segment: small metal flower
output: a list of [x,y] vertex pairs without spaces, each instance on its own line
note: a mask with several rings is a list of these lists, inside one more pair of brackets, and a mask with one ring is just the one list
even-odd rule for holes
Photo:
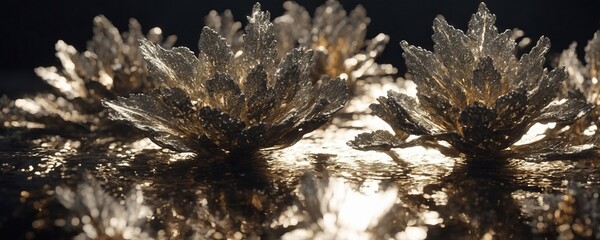
[[324,4],[317,8],[312,19],[306,9],[294,2],[290,1],[284,3],[285,14],[275,19],[274,23],[276,31],[277,45],[279,52],[279,58],[283,57],[282,53],[286,52],[297,46],[306,47],[315,50],[314,62],[312,68],[312,77],[316,80],[320,79],[323,74],[332,77],[341,77],[347,80],[351,88],[355,88],[355,81],[372,76],[377,76],[395,74],[397,70],[390,65],[378,65],[374,59],[381,54],[389,40],[388,35],[380,34],[370,40],[365,40],[368,25],[370,20],[366,15],[365,9],[359,5],[348,15],[341,4],[336,0],[329,0]]
[[[388,150],[395,147],[402,147],[412,143],[406,141],[409,135],[418,135],[417,142],[430,141],[435,143],[441,140],[450,143],[452,147],[462,153],[470,155],[493,155],[505,151],[511,151],[510,147],[522,137],[533,124],[550,122],[571,123],[588,112],[593,107],[584,101],[575,99],[554,101],[562,83],[568,77],[563,67],[548,72],[543,68],[544,55],[550,46],[549,38],[542,37],[528,54],[524,54],[519,60],[515,55],[515,42],[509,29],[500,34],[494,25],[495,17],[482,3],[469,22],[467,34],[451,26],[441,17],[434,19],[433,28],[434,53],[411,45],[405,41],[401,42],[408,70],[412,75],[418,91],[416,99],[390,90],[387,97],[379,97],[379,103],[370,106],[374,113],[388,123],[395,130],[395,135],[385,131],[361,134],[348,144],[352,147],[363,150]],[[566,141],[559,144],[565,147],[570,145]]]
[[87,51],[80,53],[72,46],[68,45],[61,40],[56,43],[56,55],[61,62],[63,68],[51,67],[39,67],[35,69],[36,74],[56,90],[57,94],[40,94],[34,97],[19,99],[12,104],[12,109],[6,109],[11,114],[6,114],[3,120],[13,122],[20,120],[25,120],[47,124],[55,122],[83,124],[93,129],[105,119],[104,109],[101,104],[101,100],[106,98],[111,99],[133,93],[145,92],[159,86],[161,82],[150,79],[147,72],[146,64],[142,58],[137,40],[145,37],[155,43],[162,43],[164,47],[170,48],[176,39],[174,36],[170,36],[163,43],[162,31],[158,28],[152,28],[146,36],[142,34],[140,24],[134,19],[130,19],[128,32],[120,33],[105,16],[99,15],[94,18],[93,37],[88,43]]
[[600,109],[597,107],[600,103],[600,74],[600,30],[594,34],[594,35],[585,48],[585,56],[586,66],[579,60],[576,53],[576,43],[573,43],[568,49],[563,51],[559,59],[559,65],[564,66],[569,74],[568,78],[564,85],[563,92],[565,96],[569,95],[583,99],[596,106],[587,116],[577,121],[571,128],[570,133],[582,134],[589,126],[597,125],[600,117]]
[[312,52],[297,48],[288,52],[278,65],[275,61],[277,55],[275,36],[269,13],[260,11],[260,5],[256,4],[245,29],[246,33],[241,51],[234,55],[225,38],[206,26],[201,33],[199,45],[200,53],[198,58],[186,47],[178,47],[168,50],[146,40],[141,41],[141,48],[153,78],[162,80],[168,87],[159,89],[149,94],[139,94],[103,103],[112,110],[111,119],[124,120],[147,133],[157,144],[176,151],[206,154],[218,154],[236,152],[250,152],[262,149],[276,149],[291,145],[329,120],[331,115],[343,107],[348,97],[348,86],[340,79],[312,82],[309,76],[312,56]]

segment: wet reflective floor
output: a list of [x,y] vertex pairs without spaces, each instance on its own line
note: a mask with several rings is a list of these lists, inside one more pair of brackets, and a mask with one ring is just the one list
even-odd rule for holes
[[315,131],[293,146],[285,149],[245,156],[231,156],[227,158],[203,158],[164,150],[140,135],[119,136],[103,134],[65,134],[37,129],[4,129],[0,138],[0,208],[0,232],[11,239],[269,239],[593,239],[600,239],[600,164],[595,156],[577,160],[531,161],[516,159],[465,159],[458,157],[447,157],[438,151],[420,147],[407,148],[387,153],[358,151],[347,146],[346,142],[362,132],[388,128],[383,121],[365,112],[368,104],[392,86],[377,86],[366,87],[370,97],[355,99],[328,127]]

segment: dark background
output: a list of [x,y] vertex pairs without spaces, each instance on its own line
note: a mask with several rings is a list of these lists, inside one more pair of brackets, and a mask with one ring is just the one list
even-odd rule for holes
[[[45,89],[44,83],[33,74],[33,68],[39,66],[58,65],[54,55],[54,44],[59,38],[81,50],[85,50],[86,41],[92,36],[92,20],[95,15],[104,13],[120,31],[127,30],[128,18],[133,17],[139,20],[145,31],[155,26],[161,27],[166,34],[174,34],[178,36],[177,45],[186,46],[197,52],[197,43],[204,17],[212,8],[218,10],[231,9],[236,19],[245,25],[246,19],[255,1],[238,0],[176,1],[137,1],[111,0],[107,1],[87,0],[34,1],[30,0],[0,0],[0,95],[6,94],[11,97]],[[391,63],[400,69],[400,75],[405,73],[404,61],[401,56],[402,51],[397,43],[406,39],[409,43],[431,49],[431,25],[435,15],[442,14],[451,25],[464,30],[472,13],[476,11],[480,0],[421,0],[417,1],[403,0],[340,0],[348,11],[360,3],[366,8],[371,21],[367,37],[372,37],[381,32],[391,35],[391,41],[379,62]],[[486,2],[490,10],[497,15],[497,27],[501,30],[517,27],[525,31],[526,35],[536,40],[543,35],[548,36],[552,42],[551,52],[558,53],[569,46],[572,41],[580,42],[577,50],[581,53],[586,43],[600,27],[600,1],[590,0],[495,0]],[[283,13],[282,1],[261,1],[263,8],[269,10],[273,18]],[[297,1],[311,12],[324,1],[304,1]]]

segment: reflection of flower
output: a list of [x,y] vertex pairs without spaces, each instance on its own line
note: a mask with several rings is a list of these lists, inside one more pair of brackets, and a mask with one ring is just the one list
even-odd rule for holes
[[348,90],[344,81],[340,79],[312,82],[309,76],[312,53],[299,48],[291,50],[278,64],[274,63],[277,52],[275,45],[275,36],[269,18],[269,13],[260,11],[260,5],[256,4],[245,30],[244,42],[240,52],[234,55],[223,37],[208,27],[203,28],[200,40],[200,53],[198,58],[186,48],[180,47],[167,50],[148,41],[141,41],[142,52],[148,64],[152,77],[163,80],[168,87],[159,89],[149,94],[140,94],[105,102],[106,106],[112,109],[112,119],[125,120],[148,133],[156,144],[178,151],[189,151],[214,154],[235,151],[249,152],[261,149],[272,149],[286,147],[298,141],[303,135],[312,131],[328,121],[332,114],[342,108],[348,97]]
[[[600,80],[600,30],[594,34],[594,38],[590,40],[585,48],[585,54],[586,66],[577,58],[576,49],[576,43],[572,44],[567,50],[564,50],[559,59],[559,65],[564,66],[569,74],[568,78],[564,85],[563,91],[563,95],[573,95],[580,98],[585,99],[590,103],[597,105],[600,104],[600,83],[597,82]],[[580,133],[593,124],[597,124],[600,117],[600,109],[596,107],[586,116],[570,127],[576,132]]]
[[298,225],[303,227],[284,234],[281,239],[384,239],[386,235],[393,234],[389,231],[394,227],[388,221],[392,214],[391,210],[397,200],[397,190],[393,188],[378,192],[372,195],[368,195],[355,191],[341,179],[333,178],[320,179],[311,174],[306,174],[301,178],[300,192],[304,204],[301,209],[303,214],[296,218],[303,221]]
[[566,191],[562,194],[544,194],[535,199],[527,199],[523,203],[523,210],[526,215],[532,216],[529,223],[532,228],[533,233],[540,237],[556,239],[596,239],[600,238],[600,194],[597,190],[589,189],[585,189],[579,184],[571,182],[567,186]]
[[[545,52],[549,49],[549,40],[543,36],[529,54],[523,55],[519,60],[515,56],[515,45],[510,29],[500,34],[494,25],[495,17],[482,2],[477,13],[473,15],[466,34],[450,25],[441,17],[435,19],[433,27],[434,53],[411,45],[406,42],[401,43],[409,72],[411,73],[418,90],[417,99],[390,90],[387,97],[380,97],[377,104],[372,104],[371,108],[375,114],[390,124],[396,135],[383,131],[362,134],[348,144],[356,148],[366,150],[370,149],[385,150],[394,147],[402,147],[409,134],[421,136],[419,140],[446,141],[460,152],[471,155],[482,155],[495,154],[509,147],[519,140],[533,124],[550,122],[571,123],[591,110],[591,105],[582,100],[566,100],[552,102],[556,96],[562,83],[567,76],[562,67],[549,72],[543,68]],[[563,142],[561,146],[566,146],[569,142]]]
[[97,181],[87,173],[84,182],[78,185],[76,192],[61,186],[56,188],[57,197],[64,207],[70,210],[73,215],[66,221],[73,227],[83,232],[76,239],[150,239],[148,220],[152,217],[152,210],[143,204],[143,195],[141,189],[138,187],[127,195],[123,204],[105,192]]
[[[72,46],[68,45],[61,40],[56,43],[56,55],[61,62],[63,68],[51,67],[40,67],[35,69],[36,74],[43,79],[56,90],[58,94],[43,94],[30,98],[17,99],[12,105],[13,112],[2,118],[6,122],[13,122],[21,120],[51,124],[57,121],[89,125],[94,129],[103,119],[101,100],[106,98],[113,99],[117,96],[123,96],[132,93],[145,92],[158,86],[159,82],[148,78],[146,65],[142,58],[137,40],[143,38],[140,25],[134,18],[129,21],[129,31],[121,34],[105,16],[100,15],[94,18],[94,36],[88,43],[87,51],[80,53]],[[168,48],[174,43],[176,37],[172,36],[163,42],[162,31],[158,28],[152,28],[145,37],[155,43],[161,43]]]
[[297,46],[306,47],[315,51],[312,75],[313,79],[319,79],[323,75],[334,77],[340,76],[348,80],[349,85],[353,87],[357,79],[365,78],[369,76],[394,74],[396,70],[390,65],[377,65],[374,59],[382,52],[389,39],[387,35],[381,34],[370,40],[365,40],[368,25],[370,20],[366,15],[365,9],[361,6],[356,7],[348,16],[341,4],[335,0],[328,0],[325,4],[317,8],[312,19],[307,11],[301,6],[294,2],[289,1],[284,3],[284,7],[287,11],[284,15],[277,17],[274,21],[276,31],[277,45],[280,57],[286,52]]

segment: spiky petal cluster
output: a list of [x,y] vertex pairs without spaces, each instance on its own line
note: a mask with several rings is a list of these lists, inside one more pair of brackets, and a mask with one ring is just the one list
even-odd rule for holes
[[227,40],[227,42],[230,46],[232,51],[234,54],[241,49],[243,41],[243,37],[242,24],[239,22],[234,20],[233,14],[230,10],[226,10],[221,13],[219,13],[213,9],[204,19],[204,24],[218,33]]
[[591,105],[582,100],[566,100],[553,102],[567,74],[562,67],[549,72],[543,68],[544,56],[550,45],[549,40],[543,36],[530,52],[517,59],[515,55],[515,43],[511,36],[510,29],[500,34],[494,25],[495,17],[482,2],[477,13],[473,15],[466,34],[450,25],[441,17],[436,18],[433,25],[434,53],[404,42],[401,43],[409,72],[413,75],[418,92],[416,99],[392,91],[388,92],[388,96],[378,98],[379,104],[372,104],[371,108],[375,114],[390,124],[395,131],[395,136],[385,131],[381,131],[359,135],[350,145],[359,149],[378,149],[383,150],[402,146],[409,134],[418,135],[423,139],[434,141],[442,140],[450,143],[457,150],[468,155],[486,155],[498,153],[516,143],[533,124],[551,122],[571,123],[591,110]]
[[[153,81],[148,78],[147,70],[139,49],[137,41],[145,37],[154,43],[162,43],[162,31],[158,28],[154,28],[145,36],[141,33],[141,26],[134,18],[129,21],[129,32],[125,32],[121,35],[108,19],[101,15],[94,18],[94,36],[88,43],[88,50],[79,54],[75,48],[60,41],[56,44],[57,56],[61,61],[63,67],[60,71],[54,67],[44,67],[36,68],[35,72],[49,84],[54,87],[69,99],[80,99],[100,110],[101,106],[100,100],[117,96],[122,96],[155,88],[159,85],[158,81]],[[174,37],[170,37],[163,45],[169,49],[175,41]]]
[[179,151],[213,154],[232,152],[245,152],[289,146],[299,140],[303,135],[312,131],[328,121],[332,114],[342,108],[348,97],[348,87],[342,79],[312,82],[309,76],[312,56],[312,52],[297,48],[288,52],[278,65],[275,61],[277,54],[275,37],[269,13],[260,11],[260,5],[256,4],[245,30],[244,42],[240,52],[233,54],[225,39],[212,29],[204,27],[199,44],[200,53],[198,59],[188,48],[178,47],[168,50],[148,41],[141,41],[142,52],[148,64],[151,76],[164,82],[169,86],[147,94],[140,94],[104,103],[113,110],[112,119],[129,121],[134,126],[147,132],[154,142],[164,147]]
[[312,75],[315,80],[319,79],[323,75],[334,77],[341,76],[347,80],[353,89],[356,80],[372,76],[376,76],[393,74],[397,71],[390,65],[378,65],[374,59],[381,54],[389,40],[388,35],[380,34],[370,40],[365,40],[368,25],[370,20],[366,15],[365,9],[361,6],[356,7],[348,16],[341,4],[336,0],[328,0],[325,4],[317,8],[312,19],[306,9],[294,2],[289,1],[284,3],[285,14],[274,19],[277,41],[277,46],[280,51],[280,57],[286,52],[297,46],[306,47],[315,51]]
[[[600,104],[600,75],[600,30],[594,34],[594,35],[585,48],[585,66],[578,58],[576,52],[576,43],[573,43],[568,49],[563,51],[559,59],[559,65],[564,66],[569,74],[569,78],[565,82],[563,90],[563,95],[569,95],[585,99],[589,102],[597,106]],[[581,119],[571,127],[572,131],[581,134],[587,128],[595,124],[597,125],[600,117],[600,109],[596,106],[585,118]]]
[[176,39],[172,35],[163,42],[162,31],[158,28],[152,28],[146,36],[142,34],[140,25],[134,18],[129,21],[129,31],[120,34],[117,28],[104,16],[100,15],[94,18],[93,37],[88,43],[87,51],[80,53],[73,47],[60,40],[56,44],[56,55],[61,62],[62,67],[39,67],[35,69],[36,74],[56,90],[57,94],[43,94],[30,98],[19,99],[13,104],[13,109],[8,109],[11,113],[3,121],[13,121],[26,120],[36,122],[48,123],[55,122],[83,124],[92,128],[99,124],[104,118],[101,100],[106,98],[111,99],[133,93],[145,92],[160,85],[160,82],[150,79],[147,72],[146,64],[142,58],[137,40],[145,37],[154,43],[161,43],[169,49]]

